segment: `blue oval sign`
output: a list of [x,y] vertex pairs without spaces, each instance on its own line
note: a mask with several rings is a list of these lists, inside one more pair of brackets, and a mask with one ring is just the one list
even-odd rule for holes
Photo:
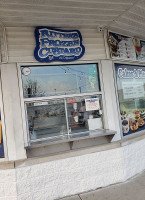
[[79,59],[83,56],[85,52],[85,48],[82,44],[82,37],[80,31],[76,30],[72,30],[72,31],[56,29],[45,27],[36,27],[35,31],[36,45],[34,52],[35,59],[39,61],[40,62],[62,61],[73,61]]

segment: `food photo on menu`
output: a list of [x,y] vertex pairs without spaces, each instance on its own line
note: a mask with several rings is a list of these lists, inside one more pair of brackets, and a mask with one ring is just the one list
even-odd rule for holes
[[137,131],[141,131],[145,129],[145,110],[136,110],[132,113],[127,114],[125,111],[121,111],[121,119],[122,127],[123,135],[127,135],[133,133]]
[[117,58],[130,59],[135,60],[136,56],[135,54],[135,50],[132,39],[133,38],[129,37],[115,33],[111,32],[109,32],[108,35],[108,44],[110,49],[111,57],[113,58]]

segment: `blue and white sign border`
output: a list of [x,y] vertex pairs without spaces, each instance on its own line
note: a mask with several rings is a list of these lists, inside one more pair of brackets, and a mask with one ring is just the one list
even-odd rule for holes
[[[44,26],[38,26],[40,27],[36,27],[35,30],[36,47],[34,51],[34,56],[37,61],[41,62],[45,62],[60,61],[66,62],[73,61],[80,59],[84,54],[85,52],[85,48],[83,44],[82,43],[82,36],[79,30],[65,30],[53,28],[48,27]],[[51,59],[50,58],[49,56],[44,58],[42,58],[40,57],[38,51],[39,53],[40,45],[39,37],[40,35],[39,30],[41,30],[42,29],[46,29],[54,31],[56,31],[64,33],[70,33],[74,32],[78,33],[80,42],[81,52],[79,55],[68,56],[64,55],[56,56],[53,55]]]

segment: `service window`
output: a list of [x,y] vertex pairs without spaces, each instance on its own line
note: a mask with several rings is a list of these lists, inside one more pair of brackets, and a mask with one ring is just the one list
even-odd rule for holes
[[98,68],[98,64],[82,64],[80,65],[49,66],[39,66],[21,67],[21,71],[23,94],[23,99],[25,107],[27,125],[28,139],[28,144],[35,143],[39,143],[43,141],[53,141],[62,140],[75,135],[87,134],[91,131],[104,128],[103,118],[102,99],[102,93],[100,89],[100,85]]
[[120,116],[122,128],[123,136],[124,136],[138,132],[145,131],[145,67],[143,66],[132,65],[122,64],[115,64],[116,77],[117,83],[117,87],[119,100],[120,112]]

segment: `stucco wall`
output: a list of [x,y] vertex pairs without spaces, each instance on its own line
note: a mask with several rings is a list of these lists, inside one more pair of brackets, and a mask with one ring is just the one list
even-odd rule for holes
[[4,170],[0,170],[0,200],[16,200],[17,198],[16,183],[16,170],[14,169],[2,169]]
[[12,199],[16,199],[16,192],[17,194],[17,199],[20,200],[46,200],[52,200],[79,193],[86,191],[93,190],[100,187],[105,187],[111,184],[122,182],[142,171],[145,169],[145,139],[143,139],[122,147],[100,152],[92,153],[80,156],[73,157],[59,160],[52,161],[29,166],[21,167],[17,167],[16,169],[6,170],[1,170],[0,173],[1,180],[0,191],[0,197],[5,200]]
[[103,187],[113,183],[123,181],[124,175],[123,165],[122,152],[120,148],[106,152],[101,152],[80,156],[41,164],[29,167],[22,168],[16,169],[17,181],[18,200],[31,199],[46,199],[50,200],[90,190],[100,187]]

